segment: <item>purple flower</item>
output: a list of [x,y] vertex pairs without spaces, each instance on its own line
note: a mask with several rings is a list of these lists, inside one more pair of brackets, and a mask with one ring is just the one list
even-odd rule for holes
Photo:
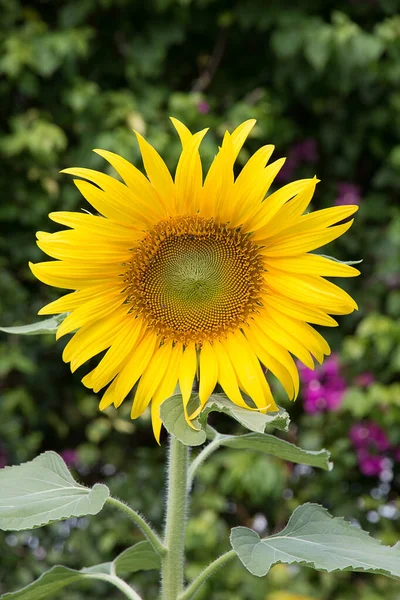
[[380,456],[374,455],[370,455],[366,450],[360,450],[357,452],[358,462],[361,473],[367,476],[379,476],[384,469],[385,465],[385,458]]
[[304,385],[304,405],[305,411],[311,414],[326,411],[334,411],[338,410],[342,402],[344,393],[346,388],[346,382],[340,374],[340,366],[338,354],[333,354],[327,359],[323,365],[318,367],[313,371],[305,367],[299,363],[298,366],[301,380]]
[[320,368],[323,374],[332,377],[338,376],[340,368],[339,356],[335,353],[328,357]]
[[306,386],[304,393],[304,408],[307,413],[311,414],[315,414],[323,411],[327,408],[327,404],[325,396],[325,390],[317,380],[312,380],[308,386]]
[[399,463],[400,463],[400,446],[396,446],[398,447],[394,448],[393,455],[395,461]]
[[383,452],[387,451],[390,446],[386,433],[379,425],[373,422],[363,421],[365,422],[360,422],[352,426],[349,433],[350,439],[355,447],[359,449],[366,449],[374,451]]
[[364,372],[359,375],[354,379],[354,383],[362,387],[368,387],[372,384],[374,383],[375,379],[373,374],[369,372]]
[[287,158],[285,163],[277,176],[277,181],[287,181],[292,178],[295,169],[303,163],[313,164],[317,162],[318,158],[317,143],[315,139],[311,138],[307,138],[298,142],[291,147],[287,155]]
[[202,101],[198,102],[197,107],[198,112],[202,114],[206,114],[209,112],[210,108],[209,104],[204,100],[200,100]]
[[339,206],[342,205],[351,205],[355,204],[359,206],[361,198],[361,191],[359,186],[351,183],[341,182],[343,183],[338,183],[338,195],[335,201],[335,205]]
[[315,371],[306,367],[303,363],[299,362],[298,361],[297,365],[301,381],[305,384],[307,384],[311,381],[315,380],[318,381],[318,372]]
[[311,138],[306,138],[296,144],[293,148],[293,153],[297,158],[299,162],[301,162],[313,164],[317,162],[318,158],[317,143],[315,139]]
[[66,449],[61,452],[60,453],[60,457],[61,456],[68,467],[74,467],[77,465],[78,461],[78,456],[76,450],[72,449]]

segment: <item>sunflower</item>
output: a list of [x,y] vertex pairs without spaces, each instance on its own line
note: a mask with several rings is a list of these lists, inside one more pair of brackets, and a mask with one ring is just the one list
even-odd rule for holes
[[[154,433],[158,441],[161,427],[160,406],[179,384],[185,416],[189,424],[199,414],[218,383],[236,406],[265,412],[277,410],[265,372],[271,372],[281,383],[290,399],[295,399],[299,389],[299,376],[292,354],[311,369],[331,352],[325,339],[309,324],[337,326],[332,315],[348,314],[358,307],[351,297],[324,277],[348,277],[360,274],[355,268],[309,252],[341,236],[353,223],[345,220],[357,210],[357,206],[340,206],[305,214],[318,180],[313,178],[294,181],[270,193],[274,179],[285,162],[281,158],[267,165],[274,148],[270,144],[260,148],[247,162],[237,177],[233,176],[235,159],[256,121],[246,121],[225,137],[203,182],[199,147],[207,129],[193,135],[181,122],[171,119],[183,144],[174,179],[159,154],[140,134],[136,133],[147,177],[125,159],[107,150],[94,150],[117,170],[123,181],[87,168],[71,168],[64,171],[78,178],[73,182],[97,213],[55,212],[48,216],[68,229],[53,233],[37,232],[38,246],[54,260],[30,265],[35,276],[46,284],[74,291],[43,307],[38,314],[69,313],[57,330],[57,338],[75,331],[62,355],[73,371],[94,356],[104,353],[96,367],[81,380],[96,393],[105,388],[99,409],[120,405],[134,388],[131,418],[138,418],[150,404]],[[187,408],[195,380],[198,384],[199,405],[194,413]]]

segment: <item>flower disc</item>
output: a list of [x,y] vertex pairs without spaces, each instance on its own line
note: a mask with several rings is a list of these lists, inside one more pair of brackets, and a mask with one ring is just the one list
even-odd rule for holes
[[204,340],[212,340],[238,328],[255,309],[260,300],[263,281],[263,263],[255,245],[238,231],[199,217],[193,216],[172,218],[158,223],[154,230],[148,233],[139,248],[135,251],[126,276],[128,299],[135,311],[143,316],[161,337],[176,342],[201,344]]

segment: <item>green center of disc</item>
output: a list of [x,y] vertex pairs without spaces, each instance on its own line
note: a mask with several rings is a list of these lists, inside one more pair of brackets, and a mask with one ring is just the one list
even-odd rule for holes
[[[182,236],[175,240],[173,251],[170,247],[165,254],[166,249],[161,246],[159,254],[155,261],[163,254],[163,266],[160,283],[163,282],[165,294],[187,306],[199,307],[201,305],[217,300],[224,287],[223,282],[223,262],[220,257],[216,256],[215,250],[209,240],[193,240]],[[170,245],[167,240],[163,243],[166,246]]]

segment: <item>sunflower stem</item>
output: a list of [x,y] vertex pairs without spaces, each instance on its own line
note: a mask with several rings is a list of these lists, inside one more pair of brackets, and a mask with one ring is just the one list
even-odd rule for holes
[[170,444],[167,483],[168,489],[164,545],[167,547],[167,552],[162,558],[162,600],[176,600],[184,588],[184,548],[188,498],[187,486],[189,458],[189,448],[183,444],[171,434]]

